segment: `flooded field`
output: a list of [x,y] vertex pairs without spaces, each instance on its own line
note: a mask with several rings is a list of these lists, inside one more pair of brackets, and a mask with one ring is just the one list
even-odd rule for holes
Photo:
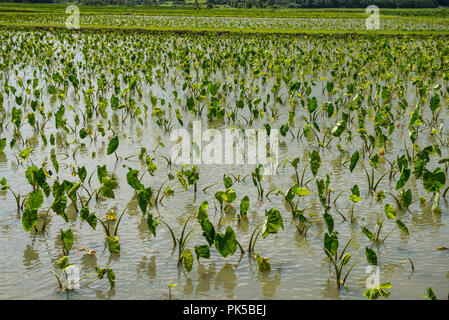
[[[373,276],[389,291],[388,299],[419,299],[429,286],[437,296],[446,297],[449,290],[448,147],[449,50],[444,39],[385,38],[379,37],[315,38],[288,36],[134,34],[117,32],[15,31],[2,29],[0,63],[0,267],[0,299],[367,299],[382,289],[367,292],[367,284]],[[278,150],[268,144],[261,147],[266,155],[277,155],[272,175],[264,174],[258,163],[226,163],[225,139],[230,128],[246,136],[253,129],[270,137],[278,131]],[[201,124],[203,155],[212,135],[223,142],[223,155],[212,162],[177,164],[172,154],[176,145],[182,144],[175,132],[183,127],[190,135]],[[71,263],[79,270],[80,288],[67,290],[64,283]],[[189,24],[189,17],[156,17],[168,23]],[[192,160],[202,146],[187,141]],[[250,138],[244,138],[244,159],[249,153]],[[301,20],[282,20],[300,29]],[[202,23],[218,26],[222,21],[212,19]],[[243,23],[238,18],[222,23]]]

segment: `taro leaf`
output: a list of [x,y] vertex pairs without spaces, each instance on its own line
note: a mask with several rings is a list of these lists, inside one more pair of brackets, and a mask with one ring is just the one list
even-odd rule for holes
[[6,138],[2,138],[1,140],[0,138],[0,152],[1,154],[4,150],[6,145]]
[[101,166],[101,167],[97,165],[97,175],[98,179],[101,184],[103,183],[103,179],[107,176],[107,170],[106,165]]
[[353,193],[350,197],[349,195],[349,199],[354,203],[356,203],[360,202],[361,198],[358,196],[354,194]]
[[288,132],[289,128],[289,125],[287,124],[285,124],[281,126],[280,129],[279,129],[282,136],[285,137]]
[[186,271],[189,272],[193,269],[192,268],[194,261],[193,255],[190,249],[186,249],[182,254],[183,264]]
[[249,210],[250,204],[249,197],[247,196],[245,196],[242,200],[240,204],[240,215],[246,215]]
[[326,223],[328,230],[329,233],[332,234],[334,229],[334,221],[332,215],[331,216],[328,212],[324,213],[323,217]]
[[180,172],[178,172],[177,175],[179,181],[185,190],[187,190],[188,186],[186,180],[184,178],[182,173]]
[[109,155],[115,152],[117,149],[119,145],[119,140],[118,136],[114,136],[109,142],[107,149],[107,155]]
[[36,224],[38,220],[38,213],[37,209],[31,209],[27,207],[24,211],[22,217],[22,223],[23,227],[26,232],[30,231]]
[[198,213],[197,218],[199,222],[204,221],[202,220],[208,219],[208,215],[207,211],[208,205],[208,201],[203,201],[205,202],[202,202],[198,210]]
[[223,204],[224,199],[225,200],[224,198],[226,197],[224,192],[220,190],[221,191],[219,191],[215,193],[215,197],[221,205],[222,202]]
[[67,193],[67,196],[74,202],[76,202],[77,197],[76,196],[76,191],[81,187],[81,183],[75,183],[77,184],[73,184],[73,185],[69,190]]
[[259,271],[262,272],[267,272],[271,271],[271,266],[268,258],[262,258],[259,254],[255,254],[254,257],[256,258],[258,265]]
[[63,247],[66,253],[68,254],[72,247],[74,242],[74,236],[71,229],[69,229],[65,231],[61,230],[61,239]]
[[145,213],[146,215],[147,208],[149,203],[152,196],[152,192],[151,187],[144,189],[137,194],[137,200],[139,207],[144,215]]
[[377,169],[377,168],[379,161],[379,155],[377,154],[373,156],[369,161],[370,165],[375,169]]
[[309,113],[313,113],[316,110],[318,106],[318,102],[316,97],[314,97],[308,101],[308,103],[307,108]]
[[432,112],[433,114],[439,106],[440,104],[440,96],[437,94],[433,96],[430,101],[430,108]]
[[267,209],[265,215],[266,215],[266,219],[262,230],[262,238],[264,239],[271,233],[276,233],[278,232],[280,227],[284,230],[283,220],[281,215],[279,211],[275,209],[271,209],[268,211]]
[[357,196],[360,197],[360,191],[358,185],[354,185],[351,190],[352,194]]
[[230,188],[226,190],[225,195],[225,201],[228,203],[232,203],[236,198],[237,197],[235,191],[231,188]]
[[206,239],[210,246],[214,243],[215,238],[216,234],[215,229],[212,223],[207,219],[203,219],[202,221],[201,219],[201,226],[203,231],[203,235]]
[[107,236],[106,237],[109,251],[111,254],[115,254],[120,253],[120,247],[119,240],[118,236],[111,237]]
[[59,269],[64,270],[73,265],[68,263],[69,258],[68,256],[64,256],[60,258],[57,263],[58,268],[61,268]]
[[79,135],[81,139],[85,139],[86,138],[88,134],[85,128],[82,128],[79,133]]
[[216,233],[215,236],[214,242],[217,250],[223,257],[228,257],[226,256],[231,255],[236,251],[237,247],[237,242],[234,230],[229,226],[226,229],[226,230],[225,234]]
[[391,292],[385,289],[388,289],[392,287],[391,283],[387,281],[387,282],[379,284],[378,286],[365,290],[366,291],[362,294],[366,297],[371,300],[376,300],[380,297],[387,298],[390,294]]
[[398,220],[400,219],[396,220],[396,223],[400,229],[402,231],[406,234],[409,235],[409,231],[405,224],[400,220]]
[[397,212],[396,211],[393,206],[392,206],[389,204],[385,204],[384,210],[386,215],[388,219],[396,219]]
[[107,267],[106,270],[107,276],[110,286],[111,289],[114,288],[115,284],[116,277],[115,273],[112,268]]
[[403,208],[407,208],[411,205],[412,201],[412,191],[413,190],[409,189],[408,190],[401,192],[401,204]]
[[421,296],[429,300],[438,300],[431,287],[428,287],[426,291],[427,291],[427,294],[422,294]]
[[142,183],[138,180],[138,175],[139,171],[138,170],[134,170],[131,168],[129,168],[129,170],[127,174],[127,181],[128,183],[134,190],[139,191],[143,189],[144,187]]
[[340,137],[342,133],[343,133],[345,129],[347,124],[346,120],[342,119],[341,120],[337,122],[336,126],[333,128],[331,132],[334,137]]
[[97,222],[97,218],[95,214],[96,213],[90,213],[89,208],[87,207],[83,207],[80,212],[80,216],[82,220],[86,222],[95,230],[96,228]]
[[224,184],[226,189],[230,188],[233,184],[231,177],[227,177],[226,175],[223,176]]
[[377,260],[377,256],[374,250],[368,247],[367,246],[365,252],[368,263],[371,265],[377,266],[378,261]]
[[357,163],[359,160],[360,156],[358,151],[356,151],[356,153],[355,151],[351,157],[350,162],[350,172],[352,173],[357,164]]
[[63,196],[59,196],[61,197],[58,197],[54,200],[51,208],[57,215],[61,215],[66,222],[68,222],[68,218],[65,212],[65,211],[67,204],[67,197]]
[[410,178],[411,170],[407,168],[403,168],[403,169],[400,176],[399,180],[397,182],[396,186],[396,190],[398,190],[404,187],[406,183],[409,179]]
[[333,231],[330,235],[327,233],[325,233],[324,242],[324,247],[326,255],[330,258],[336,255],[338,248],[339,243],[338,242],[338,238],[336,233],[334,232]]
[[154,219],[153,220],[153,216],[150,212],[148,215],[147,222],[147,224],[151,233],[152,233],[155,238],[156,236],[156,227],[158,226],[159,222],[158,220]]
[[103,187],[101,191],[101,194],[106,197],[109,198],[115,199],[115,195],[113,191],[115,189],[118,187],[118,184],[116,180],[115,179],[103,178]]
[[51,156],[50,157],[54,167],[56,171],[56,173],[59,173],[59,164],[58,162],[55,154],[51,154]]
[[435,193],[441,190],[441,188],[445,185],[446,179],[445,173],[439,168],[437,168],[432,172],[426,169],[424,169],[423,176],[423,182],[424,187],[427,192],[433,192]]
[[39,209],[42,205],[44,200],[42,190],[39,189],[34,192],[30,193],[29,197],[27,201],[27,208],[29,208],[31,210],[35,210]]
[[31,152],[31,149],[30,148],[26,148],[19,153],[19,157],[20,157],[25,160],[26,160]]
[[77,172],[79,177],[82,182],[84,182],[87,176],[87,171],[85,167],[85,166],[78,168],[78,172]]
[[311,170],[314,177],[316,177],[321,165],[321,159],[318,151],[314,150],[311,154],[310,156],[310,160]]
[[208,245],[198,245],[196,246],[195,247],[195,251],[198,261],[199,259],[200,258],[210,258],[210,249]]
[[372,243],[375,243],[375,239],[373,234],[370,230],[365,227],[362,227],[362,232],[370,239]]

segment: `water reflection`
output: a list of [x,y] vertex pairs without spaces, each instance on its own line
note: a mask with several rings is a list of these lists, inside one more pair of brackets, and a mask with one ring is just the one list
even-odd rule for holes
[[23,255],[23,265],[26,267],[31,267],[35,265],[35,263],[39,263],[40,262],[39,257],[39,251],[33,248],[32,246],[28,244],[25,249]]
[[215,283],[215,289],[222,287],[224,288],[224,291],[228,298],[231,299],[234,297],[234,290],[236,286],[236,284],[237,278],[234,271],[234,267],[230,264],[226,263],[224,267],[217,273]]

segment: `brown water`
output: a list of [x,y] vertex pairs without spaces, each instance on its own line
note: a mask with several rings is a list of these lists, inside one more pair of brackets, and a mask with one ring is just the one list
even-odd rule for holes
[[[262,256],[271,258],[272,271],[268,274],[259,273],[257,266],[246,254],[241,258],[238,251],[231,257],[223,258],[212,248],[210,259],[196,260],[190,274],[178,270],[176,255],[171,255],[172,241],[167,229],[159,224],[156,238],[152,236],[133,197],[134,192],[126,183],[127,168],[141,169],[142,163],[135,157],[117,162],[113,155],[106,156],[107,139],[101,139],[96,145],[89,143],[72,156],[77,144],[55,148],[61,168],[60,179],[74,180],[70,173],[72,164],[76,167],[86,166],[89,176],[98,164],[107,164],[108,172],[114,172],[120,185],[115,198],[97,202],[94,210],[101,219],[113,208],[118,214],[129,204],[119,230],[121,254],[111,256],[105,245],[103,230],[99,223],[96,232],[69,207],[69,224],[53,214],[45,233],[25,233],[20,220],[15,217],[15,200],[10,194],[0,193],[0,299],[161,299],[167,297],[169,281],[176,283],[173,293],[175,299],[364,299],[367,263],[365,259],[355,267],[348,280],[347,288],[338,290],[322,247],[325,226],[319,222],[310,229],[307,240],[298,235],[295,227],[285,220],[285,230],[257,242],[256,251]],[[436,247],[449,245],[448,204],[443,198],[440,202],[441,213],[433,213],[430,209],[431,204],[421,205],[418,200],[407,212],[399,213],[399,218],[409,227],[410,237],[397,230],[378,248],[381,282],[390,281],[392,285],[391,299],[419,299],[426,287],[431,286],[438,297],[445,297],[449,289],[449,251],[437,251]],[[254,170],[254,165],[199,165],[200,177],[196,198],[191,190],[175,189],[175,194],[151,211],[161,217],[179,233],[185,220],[205,200],[209,201],[209,213],[211,221],[217,224],[220,214],[213,206],[214,193],[222,187],[223,173],[244,176]],[[341,244],[366,225],[373,229],[378,216],[382,216],[384,203],[395,203],[389,195],[381,204],[367,194],[365,173],[359,165],[350,176],[347,166],[340,165],[350,157],[340,157],[334,143],[328,151],[321,153],[322,163],[319,176],[331,175],[331,187],[338,191],[349,190],[355,184],[359,184],[363,200],[355,205],[356,224],[345,222],[333,211]],[[82,288],[67,294],[58,292],[57,283],[50,271],[61,256],[61,244],[57,236],[60,229],[71,228],[75,236],[75,246],[97,250],[95,255],[71,253],[70,261],[81,268],[81,274],[91,273],[96,264],[112,266],[117,276],[115,288],[111,291],[106,281],[100,281],[87,288]],[[245,182],[235,183],[233,187],[237,194],[236,211],[241,197],[248,195],[251,201],[248,221],[238,224],[235,212],[226,212],[220,232],[228,225],[233,227],[241,244],[246,248],[253,228],[264,220],[265,209],[277,208],[287,220],[289,213],[282,197],[273,195],[261,205],[256,204],[257,191],[249,177]],[[123,124],[109,113],[113,129],[120,133],[119,155],[124,158],[140,152],[141,146],[152,151],[160,140],[167,148],[159,150],[168,156],[172,145],[168,136],[161,131],[150,118],[142,126],[127,122]],[[15,191],[24,194],[30,191],[24,176],[24,167],[18,164],[13,152],[7,147],[4,154],[0,154],[0,177],[5,176]],[[279,159],[301,157],[301,171],[315,140],[299,142],[288,135],[280,142]],[[284,190],[295,184],[295,173],[288,165],[276,175],[264,181],[265,191],[282,185]],[[158,167],[155,176],[145,175],[143,183],[157,189],[166,179],[169,169],[162,158],[155,160]],[[399,152],[404,153],[403,141],[407,138],[406,125],[402,130],[397,130],[392,138],[393,143],[388,146],[386,157],[394,160]],[[368,239],[361,233],[350,247],[353,261],[364,257],[364,248],[369,245]],[[307,211],[319,214],[321,210],[313,181],[309,186],[313,193],[301,201],[300,207],[310,204]],[[51,166],[48,148],[41,146],[39,142],[31,155],[33,162],[39,164],[45,161]],[[156,82],[151,88],[145,88],[143,99],[136,104],[149,103],[149,89],[156,95],[174,101],[168,90],[164,92]],[[421,181],[417,182],[412,177],[408,184],[415,198],[425,194]],[[352,206],[345,194],[338,201],[339,210],[347,214]],[[203,119],[203,126],[223,130],[229,126],[219,122],[210,124]],[[394,190],[395,182],[384,179],[379,188],[383,190]],[[43,96],[47,107],[56,111],[60,103],[50,101],[50,96]],[[63,105],[83,104],[71,94]],[[189,244],[189,248],[206,241],[198,235]],[[348,150],[351,155],[360,141],[356,136]],[[288,116],[283,114],[272,128],[279,128]],[[313,92],[322,102],[321,85],[317,85]],[[185,127],[190,128],[193,116],[184,115]],[[385,222],[384,232],[388,232],[394,227],[394,223]],[[414,90],[410,88],[407,97],[411,103],[415,96]],[[33,136],[32,130],[28,127],[22,134],[27,137]],[[13,105],[13,99],[5,99],[5,109]],[[46,202],[39,212],[45,212],[52,203]],[[203,188],[215,182],[220,184],[202,192]],[[22,71],[24,76],[32,74],[32,69]],[[11,126],[1,134],[9,137]],[[254,128],[263,127],[263,122],[255,122]],[[55,131],[53,120],[47,130]],[[312,178],[311,172],[306,170],[306,179]],[[414,272],[407,257],[414,261]],[[92,160],[92,151],[98,155]],[[94,174],[93,184],[98,183]],[[381,171],[386,169],[383,162]],[[67,141],[73,141],[72,135]]]

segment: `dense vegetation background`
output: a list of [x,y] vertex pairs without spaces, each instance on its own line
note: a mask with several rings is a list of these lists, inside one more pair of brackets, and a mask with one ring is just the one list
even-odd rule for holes
[[[214,5],[221,6],[228,6],[242,8],[252,8],[256,7],[261,8],[274,8],[278,7],[297,8],[363,8],[372,5],[376,5],[382,8],[429,8],[441,6],[449,6],[449,0],[192,0],[176,0],[172,1],[158,0],[80,0],[73,2],[91,5],[141,5],[154,6],[166,4],[181,5],[188,3],[199,5],[199,3],[206,4],[210,7]],[[49,0],[14,0],[12,1],[4,0],[1,2],[34,3],[54,3],[69,2],[71,1]]]

